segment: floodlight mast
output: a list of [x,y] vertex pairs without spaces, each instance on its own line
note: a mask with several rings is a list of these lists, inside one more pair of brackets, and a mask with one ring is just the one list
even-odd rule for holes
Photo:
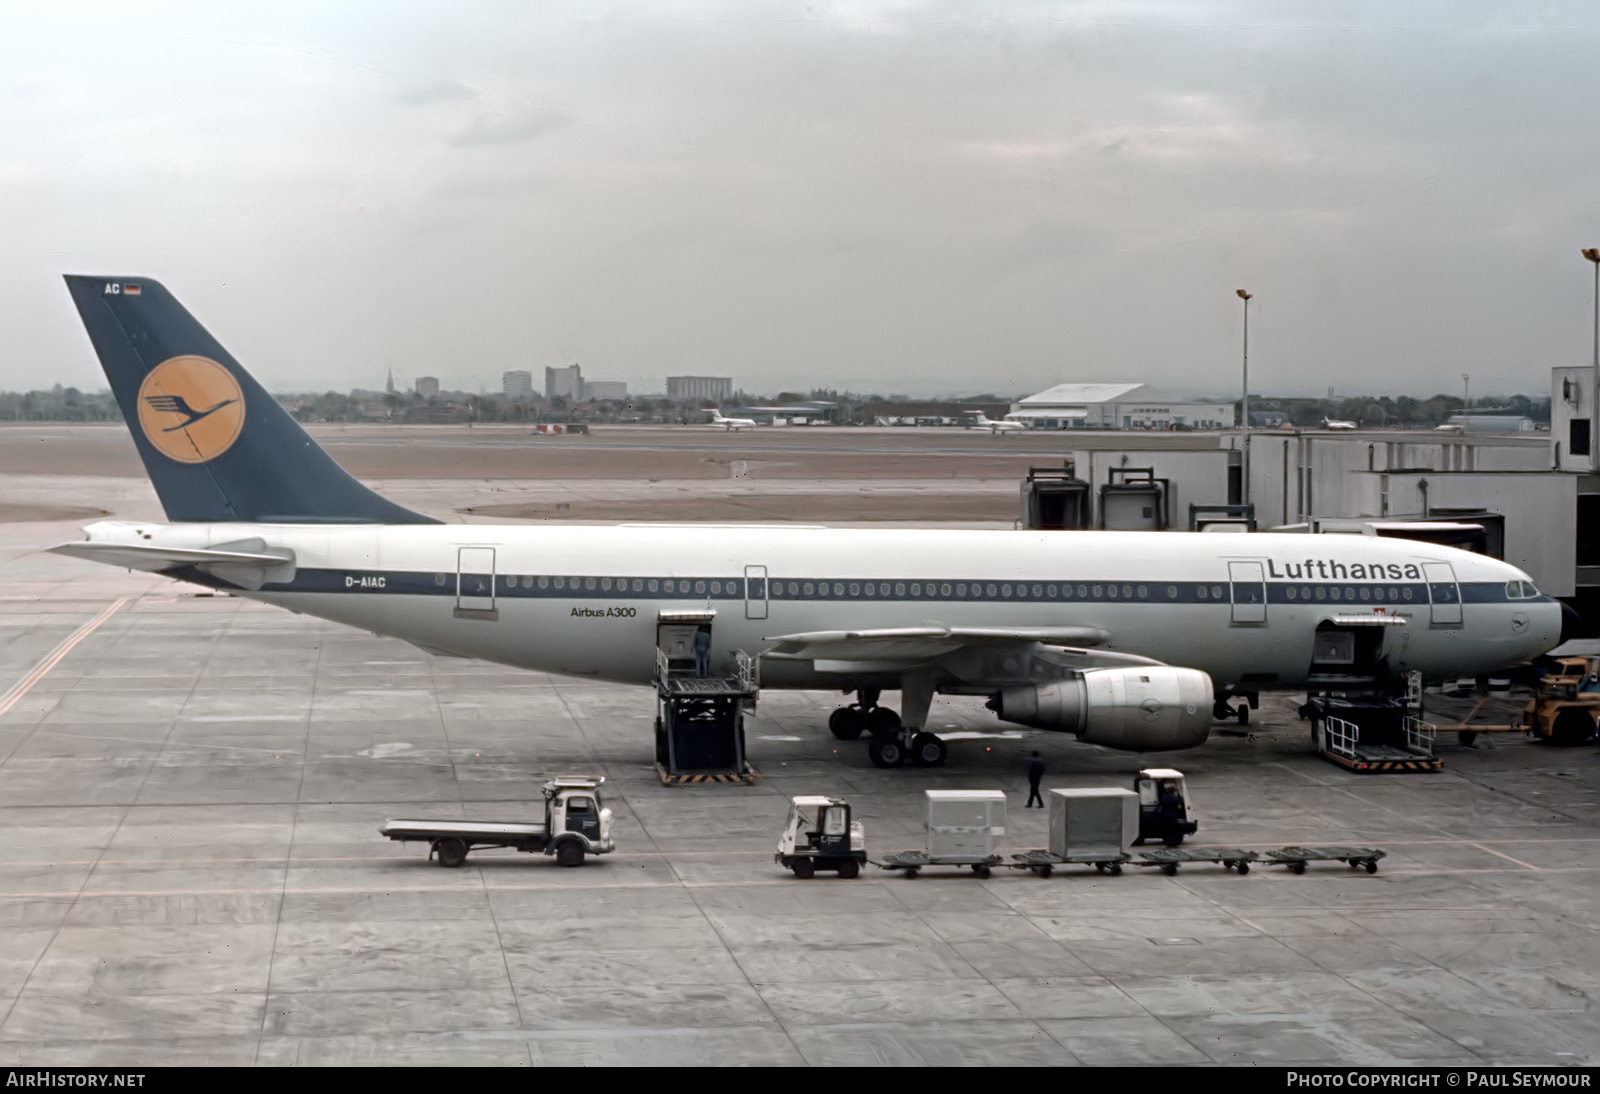
[[1236,294],[1243,302],[1243,344],[1242,367],[1241,432],[1241,483],[1240,500],[1242,504],[1250,505],[1250,465],[1248,353],[1248,326],[1249,302],[1253,294],[1241,288],[1236,290]]
[[1580,253],[1595,266],[1594,337],[1591,370],[1590,426],[1589,453],[1591,470],[1600,474],[1600,436],[1596,436],[1600,428],[1600,248],[1585,248]]

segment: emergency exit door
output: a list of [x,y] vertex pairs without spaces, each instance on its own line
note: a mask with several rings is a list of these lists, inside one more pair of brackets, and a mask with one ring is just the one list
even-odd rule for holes
[[495,589],[495,549],[491,547],[460,547],[458,552],[457,597],[456,607],[458,611],[486,615],[496,610]]
[[1431,606],[1431,624],[1438,626],[1459,626],[1463,623],[1460,588],[1452,567],[1449,563],[1424,563],[1422,569],[1428,587]]
[[1229,572],[1232,601],[1231,622],[1236,625],[1259,625],[1266,623],[1266,588],[1264,568],[1261,562],[1229,562]]
[[745,613],[746,619],[761,620],[768,618],[767,568],[763,565],[746,565],[744,570]]

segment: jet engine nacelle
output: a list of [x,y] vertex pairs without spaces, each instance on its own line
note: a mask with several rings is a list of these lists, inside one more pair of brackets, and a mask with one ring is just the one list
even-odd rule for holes
[[1043,729],[1073,733],[1086,742],[1126,751],[1162,751],[1196,747],[1206,740],[1211,727],[1214,687],[1208,675],[1196,669],[1165,666],[1086,670],[1074,678],[1045,684],[1007,688],[996,694],[987,704],[1002,720]]

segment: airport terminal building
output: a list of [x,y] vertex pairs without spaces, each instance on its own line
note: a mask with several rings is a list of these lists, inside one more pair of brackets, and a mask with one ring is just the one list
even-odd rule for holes
[[1236,411],[1232,403],[1208,403],[1181,399],[1139,383],[1063,383],[1013,403],[1006,417],[1037,429],[1066,429],[1083,428],[1167,430],[1175,428],[1210,430],[1235,428]]

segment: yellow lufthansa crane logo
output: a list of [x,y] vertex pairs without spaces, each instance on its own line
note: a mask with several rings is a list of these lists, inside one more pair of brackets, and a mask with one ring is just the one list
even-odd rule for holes
[[227,451],[241,433],[245,412],[242,390],[229,371],[213,359],[185,354],[167,359],[150,372],[142,383],[138,397],[138,420],[144,436],[163,455],[182,463],[204,463]]

